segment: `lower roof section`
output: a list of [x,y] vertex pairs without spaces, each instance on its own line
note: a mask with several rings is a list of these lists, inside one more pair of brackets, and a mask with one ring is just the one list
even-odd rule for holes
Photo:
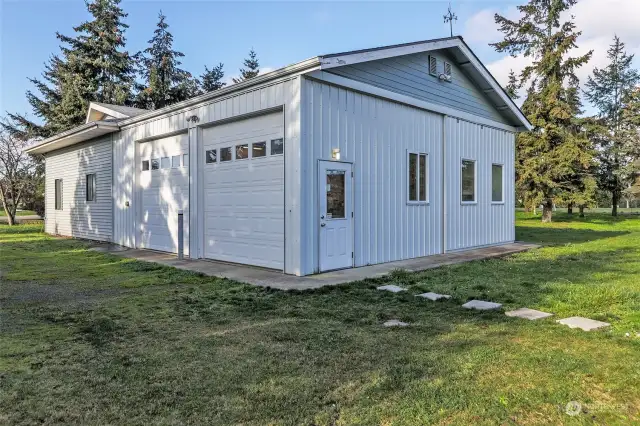
[[119,130],[119,125],[115,122],[95,121],[74,128],[45,140],[25,151],[31,154],[42,154],[92,139],[106,134],[115,132]]

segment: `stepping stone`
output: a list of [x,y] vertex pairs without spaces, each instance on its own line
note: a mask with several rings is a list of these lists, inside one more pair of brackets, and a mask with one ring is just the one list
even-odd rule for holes
[[402,291],[406,291],[406,289],[405,288],[394,285],[387,285],[383,286],[377,287],[377,290],[389,291],[395,293],[401,292]]
[[571,328],[579,328],[585,331],[589,331],[610,326],[610,324],[605,322],[590,319],[582,317],[570,317],[563,319],[557,320],[558,323],[569,326]]
[[500,309],[502,306],[502,304],[492,302],[477,300],[472,300],[462,305],[462,307],[469,309],[484,310],[491,310]]
[[403,322],[396,319],[392,319],[394,320],[389,320],[384,323],[383,324],[384,327],[405,327],[409,325],[409,323]]
[[452,298],[451,297],[450,295],[440,294],[432,292],[429,292],[425,293],[416,295],[416,297],[420,297],[428,299],[434,301],[436,301],[443,298],[448,299]]
[[507,312],[504,314],[510,317],[515,317],[522,318],[530,320],[535,320],[549,317],[553,315],[553,314],[527,308],[520,308],[515,310]]

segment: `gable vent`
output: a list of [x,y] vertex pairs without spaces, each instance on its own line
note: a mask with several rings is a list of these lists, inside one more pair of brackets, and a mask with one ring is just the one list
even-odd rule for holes
[[436,76],[438,75],[437,72],[437,58],[433,56],[429,55],[429,74]]
[[444,65],[444,73],[445,75],[450,77],[452,73],[451,63],[445,62]]

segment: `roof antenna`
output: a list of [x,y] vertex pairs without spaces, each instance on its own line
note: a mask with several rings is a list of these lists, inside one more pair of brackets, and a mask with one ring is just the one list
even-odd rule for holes
[[456,14],[452,12],[451,7],[451,2],[449,2],[449,4],[448,11],[446,15],[444,15],[444,23],[449,23],[450,27],[450,36],[453,37],[453,20],[457,21],[458,18]]

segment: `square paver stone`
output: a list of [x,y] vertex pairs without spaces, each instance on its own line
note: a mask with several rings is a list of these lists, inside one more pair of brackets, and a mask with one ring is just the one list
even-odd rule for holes
[[492,302],[477,300],[472,300],[462,305],[462,307],[469,309],[484,310],[491,310],[500,309],[502,306],[502,304]]
[[395,293],[401,292],[402,291],[406,291],[406,289],[405,288],[394,285],[387,285],[383,286],[377,287],[377,290],[389,291]]
[[506,312],[505,315],[511,317],[515,317],[522,318],[530,320],[535,320],[549,317],[553,315],[553,314],[527,308],[520,308],[515,310]]
[[403,322],[399,320],[395,319],[391,319],[393,320],[389,320],[384,323],[383,324],[384,327],[405,327],[409,325],[409,323]]
[[558,323],[569,326],[571,328],[579,328],[585,331],[589,331],[610,326],[610,324],[605,322],[590,319],[582,317],[570,317],[563,319],[557,320]]
[[429,292],[425,293],[416,295],[416,297],[420,297],[428,299],[434,301],[436,301],[443,298],[448,299],[452,298],[451,297],[450,295],[440,294],[432,292]]

